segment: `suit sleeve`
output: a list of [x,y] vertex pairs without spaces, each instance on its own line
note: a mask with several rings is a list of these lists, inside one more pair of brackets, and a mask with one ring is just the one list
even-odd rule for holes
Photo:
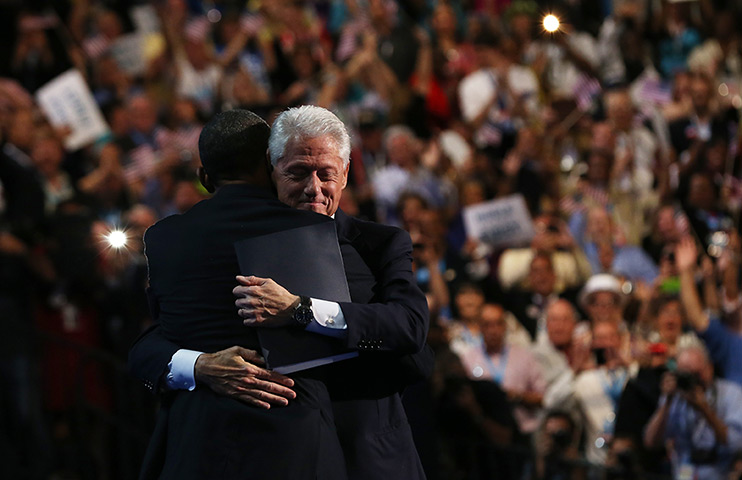
[[348,325],[347,348],[363,351],[385,352],[401,354],[408,354],[420,352],[425,344],[429,325],[429,316],[426,298],[415,282],[412,270],[412,246],[409,236],[404,231],[395,229],[394,233],[388,236],[383,245],[368,254],[374,257],[373,272],[376,278],[376,288],[374,299],[368,304],[343,302],[339,303]]
[[153,325],[140,336],[129,351],[128,366],[132,375],[143,382],[152,393],[156,393],[165,388],[164,379],[168,364],[173,356],[181,347],[168,340],[163,336],[159,325]]
[[[143,382],[146,387],[153,393],[161,391],[164,386],[163,380],[169,363],[173,355],[180,347],[165,338],[158,323],[159,307],[157,299],[151,286],[147,290],[148,302],[151,314],[155,324],[140,335],[129,351],[128,366],[132,375]],[[144,234],[145,254],[148,259],[148,268],[151,277],[152,269],[150,258],[153,248],[158,242],[152,240],[159,230],[157,225],[149,228]]]

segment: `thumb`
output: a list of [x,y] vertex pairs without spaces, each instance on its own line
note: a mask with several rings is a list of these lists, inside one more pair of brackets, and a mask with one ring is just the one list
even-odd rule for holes
[[237,347],[237,354],[244,360],[251,363],[264,366],[265,362],[262,356],[255,351],[247,349],[242,347]]

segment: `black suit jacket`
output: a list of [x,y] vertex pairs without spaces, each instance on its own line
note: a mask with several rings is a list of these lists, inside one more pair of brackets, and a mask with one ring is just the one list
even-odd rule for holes
[[[348,466],[349,478],[356,479],[423,479],[424,475],[415,448],[399,394],[404,386],[431,374],[433,359],[430,348],[422,350],[428,327],[427,300],[415,284],[411,268],[411,242],[406,232],[396,228],[354,219],[338,211],[335,217],[339,240],[352,301],[340,303],[348,327],[347,346],[360,352],[358,358],[315,370],[323,375],[331,392],[338,433]],[[172,356],[180,345],[167,341],[156,329],[141,337],[130,353],[130,365],[134,374],[154,388]],[[230,297],[229,308],[234,308]]]
[[[207,389],[199,389],[193,392],[172,392],[165,397],[142,471],[142,478],[185,479],[345,479],[346,475],[332,416],[328,391],[323,381],[308,373],[294,376],[298,399],[286,408],[262,410],[225,397],[219,397]],[[199,203],[186,213],[165,218],[147,230],[145,237],[145,252],[148,259],[151,304],[164,338],[185,348],[213,352],[236,345],[257,349],[258,343],[254,330],[244,327],[234,307],[231,291],[239,270],[234,245],[236,240],[329,220],[321,215],[291,209],[281,203],[268,191],[242,184],[222,186],[213,197]],[[162,352],[153,352],[146,362],[162,359]],[[290,452],[292,462],[284,461],[286,452]]]

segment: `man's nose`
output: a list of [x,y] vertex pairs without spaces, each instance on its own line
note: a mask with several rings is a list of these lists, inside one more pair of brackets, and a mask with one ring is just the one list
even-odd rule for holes
[[321,192],[321,182],[316,172],[312,172],[307,178],[304,189],[304,193],[311,196],[318,196]]

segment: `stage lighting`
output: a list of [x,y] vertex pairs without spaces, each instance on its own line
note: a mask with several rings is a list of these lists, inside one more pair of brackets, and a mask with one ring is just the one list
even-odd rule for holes
[[543,26],[544,30],[550,33],[553,33],[559,30],[560,26],[560,21],[554,14],[549,14],[544,17],[543,22]]
[[125,247],[127,242],[127,237],[126,233],[122,230],[113,230],[105,236],[106,240],[111,248],[118,249]]

